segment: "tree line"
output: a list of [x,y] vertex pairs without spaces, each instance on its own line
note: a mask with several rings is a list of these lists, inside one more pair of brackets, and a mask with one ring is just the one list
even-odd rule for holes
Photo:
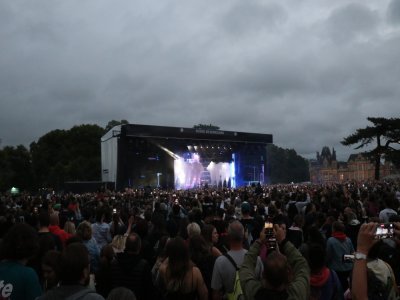
[[[37,142],[31,143],[28,150],[24,145],[15,146],[6,146],[0,150],[0,191],[5,191],[14,186],[24,190],[34,191],[39,188],[50,187],[61,190],[65,181],[101,181],[101,149],[100,140],[103,134],[116,125],[130,123],[126,120],[117,121],[112,119],[104,128],[97,125],[86,124],[75,126],[68,130],[53,130],[40,137]],[[353,134],[343,139],[342,144],[347,145],[360,144],[354,149],[359,149],[376,141],[376,146],[371,150],[363,152],[376,162],[377,173],[377,180],[379,176],[379,161],[383,158],[389,159],[399,166],[400,158],[398,146],[400,142],[400,119],[369,118],[367,119],[374,124],[363,129],[359,129]],[[309,180],[309,172],[308,161],[300,156],[292,149],[284,149],[274,145],[269,145],[267,149],[267,164],[269,168],[271,183],[305,182]]]

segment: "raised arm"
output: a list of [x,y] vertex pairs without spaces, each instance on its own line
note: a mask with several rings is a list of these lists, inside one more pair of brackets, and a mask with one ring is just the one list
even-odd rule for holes
[[365,259],[356,259],[353,266],[352,285],[351,292],[352,290],[352,296],[354,300],[368,300],[368,295],[367,272],[367,260],[366,258],[370,249],[376,241],[375,239],[376,223],[369,223],[367,224],[362,224],[359,231],[357,241],[357,254],[365,255]]
[[310,270],[308,264],[306,260],[301,254],[286,237],[285,233],[283,229],[277,225],[275,225],[274,230],[279,247],[280,251],[286,256],[289,264],[293,271],[293,279],[289,286],[287,290],[289,295],[294,299],[309,299],[309,292],[310,286],[309,282],[310,278]]
[[259,256],[260,249],[265,240],[265,234],[264,230],[261,230],[259,239],[254,242],[251,246],[249,250],[246,254],[242,265],[239,272],[240,279],[242,290],[245,295],[246,299],[253,299],[256,293],[262,286],[261,282],[256,278],[255,271],[258,256]]

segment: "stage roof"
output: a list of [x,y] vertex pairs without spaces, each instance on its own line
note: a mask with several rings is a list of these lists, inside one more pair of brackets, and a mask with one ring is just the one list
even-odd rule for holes
[[210,140],[222,142],[239,142],[248,143],[269,144],[273,143],[273,137],[271,134],[249,133],[234,131],[225,131],[221,130],[188,128],[146,125],[133,124],[121,125],[121,135],[128,137],[157,138],[186,139],[210,141]]

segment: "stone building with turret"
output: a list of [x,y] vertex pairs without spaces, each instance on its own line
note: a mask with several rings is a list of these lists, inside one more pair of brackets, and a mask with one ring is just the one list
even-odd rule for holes
[[[320,153],[316,152],[316,159],[310,160],[309,168],[310,174],[310,180],[312,183],[325,184],[336,183],[350,180],[365,181],[374,179],[374,172],[375,168],[374,163],[371,162],[369,158],[362,154],[351,154],[346,162],[339,162],[336,158],[336,152],[334,148],[332,148],[332,153],[329,148],[325,146]],[[380,177],[383,178],[394,173],[395,172],[394,168],[390,162],[386,162],[380,165]]]

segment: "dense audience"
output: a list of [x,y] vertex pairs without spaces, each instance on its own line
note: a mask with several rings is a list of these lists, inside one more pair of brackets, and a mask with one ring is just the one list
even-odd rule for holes
[[[374,182],[350,182],[326,185],[301,184],[254,186],[239,188],[221,187],[217,188],[205,187],[191,190],[127,189],[123,192],[105,191],[83,194],[59,193],[44,191],[36,195],[0,195],[0,299],[230,299],[241,294],[244,299],[399,299],[398,286],[400,282],[400,180]],[[394,236],[376,239],[376,229],[380,223],[394,223]]]

